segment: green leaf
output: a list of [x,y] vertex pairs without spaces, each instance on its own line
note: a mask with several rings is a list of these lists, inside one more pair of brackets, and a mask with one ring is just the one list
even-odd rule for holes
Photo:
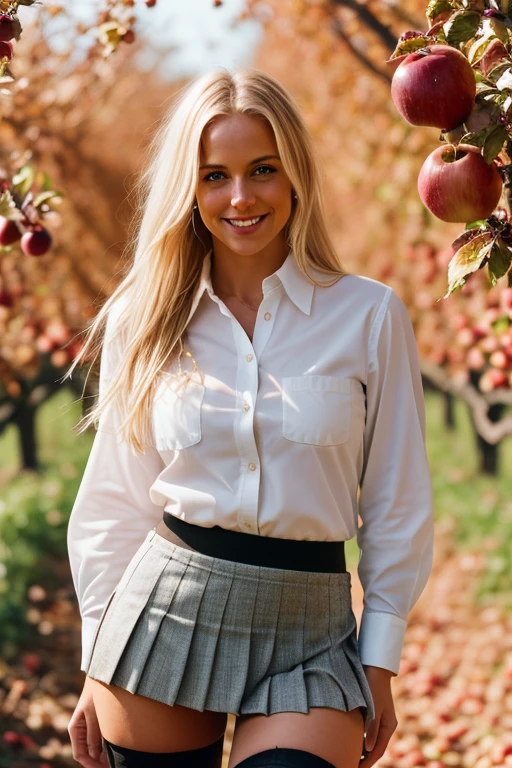
[[465,228],[466,230],[477,229],[481,227],[485,227],[487,223],[487,219],[479,219],[481,220],[476,220],[472,222],[466,223]]
[[509,64],[508,68],[503,72],[496,82],[496,87],[500,90],[508,89],[512,88],[512,69]]
[[411,53],[417,50],[436,43],[432,38],[425,36],[420,37],[414,37],[404,41],[399,41],[389,60],[391,60],[405,54]]
[[504,142],[508,139],[508,134],[504,126],[500,125],[493,125],[488,131],[483,146],[483,152],[482,154],[486,162],[490,165],[502,149]]
[[510,326],[510,319],[506,316],[501,316],[494,320],[491,324],[494,330],[497,335],[501,335],[503,332],[507,331]]
[[33,185],[35,176],[35,171],[33,167],[29,165],[24,165],[13,178],[13,188],[12,186],[13,193],[23,199]]
[[511,265],[511,261],[512,255],[510,250],[503,242],[500,238],[496,238],[493,243],[488,262],[488,270],[491,283],[493,287],[496,285],[498,279],[504,276],[507,272]]
[[486,136],[487,129],[483,129],[478,133],[468,133],[462,136],[458,143],[470,144],[471,146],[483,147]]
[[0,215],[11,220],[20,220],[24,218],[23,213],[17,208],[9,190],[5,190],[0,196]]
[[487,73],[488,80],[495,84],[497,81],[506,70],[510,68],[510,62],[504,61],[497,64],[491,71]]
[[494,239],[490,233],[485,233],[474,238],[469,242],[462,246],[453,256],[448,266],[448,290],[444,297],[445,299],[456,289],[462,286],[466,281],[468,275],[476,271],[482,267],[492,248]]
[[441,13],[450,12],[453,10],[453,6],[450,0],[429,0],[426,10],[426,15],[429,20],[433,19],[440,15]]
[[11,19],[13,26],[13,31],[16,41],[19,41],[22,31],[21,23],[20,22],[17,16],[12,16]]
[[33,203],[36,208],[42,204],[53,198],[61,198],[61,194],[59,192],[51,190],[47,190],[49,191],[44,191],[38,194],[35,199]]
[[448,43],[453,46],[457,47],[462,43],[472,39],[475,35],[480,24],[481,16],[478,12],[461,10],[455,12],[445,23],[443,27]]
[[482,19],[482,28],[485,32],[488,28],[494,33],[495,37],[499,39],[506,47],[510,42],[508,27],[507,23],[501,19],[496,17]]

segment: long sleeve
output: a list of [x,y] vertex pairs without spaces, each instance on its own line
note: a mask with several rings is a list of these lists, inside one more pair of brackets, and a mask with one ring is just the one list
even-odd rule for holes
[[431,572],[433,557],[433,509],[431,481],[425,442],[425,406],[416,341],[410,317],[403,300],[389,287],[374,319],[369,338],[367,392],[367,413],[364,438],[364,461],[360,484],[359,511],[362,523],[357,532],[357,542],[361,551],[358,566],[358,573],[364,592],[364,603],[358,639],[361,660],[363,664],[381,667],[398,673],[409,612],[422,593]]
[[[67,534],[67,544],[72,576],[82,619],[82,649],[81,670],[86,671],[95,631],[103,610],[129,562],[147,534],[162,518],[163,510],[149,499],[149,488],[163,468],[163,462],[155,448],[148,448],[146,454],[134,454],[129,446],[118,438],[112,428],[113,422],[110,409],[100,421],[75,502],[71,512]],[[119,342],[111,342],[108,323],[101,358],[99,392],[100,399],[105,391],[116,355],[120,354]]]

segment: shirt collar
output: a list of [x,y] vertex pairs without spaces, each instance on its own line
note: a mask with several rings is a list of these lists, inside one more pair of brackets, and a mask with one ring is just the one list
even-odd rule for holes
[[[304,314],[310,315],[315,285],[304,276],[297,263],[291,248],[286,258],[280,268],[263,280],[262,285],[264,295],[269,291],[281,283],[289,297]],[[205,290],[212,298],[213,292],[211,280],[211,260],[212,250],[210,249],[204,257],[199,283],[195,292],[187,323],[191,319]]]

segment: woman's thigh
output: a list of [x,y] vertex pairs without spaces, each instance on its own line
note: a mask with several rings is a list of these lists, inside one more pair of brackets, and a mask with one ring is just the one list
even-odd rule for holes
[[292,712],[283,712],[268,716],[264,715],[242,715],[237,718],[228,768],[234,768],[242,761],[253,754],[276,747],[302,749],[310,752],[333,764],[337,768],[357,768],[363,751],[364,721],[362,710],[358,707],[346,713],[332,708],[314,707],[307,714]]
[[197,749],[213,743],[224,733],[227,721],[227,714],[207,711],[202,712],[178,705],[170,706],[144,696],[133,694],[119,686],[107,684],[94,680],[93,699],[100,730],[103,737],[116,745],[141,751],[154,752],[170,752]]

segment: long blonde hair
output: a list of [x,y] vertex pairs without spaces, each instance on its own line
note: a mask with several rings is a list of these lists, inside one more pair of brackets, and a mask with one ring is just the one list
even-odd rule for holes
[[266,120],[273,130],[282,164],[296,195],[289,220],[285,226],[286,238],[300,268],[307,278],[319,285],[308,273],[309,265],[335,278],[330,284],[346,274],[328,236],[323,211],[320,174],[309,134],[296,103],[281,83],[264,72],[253,68],[239,67],[232,74],[224,68],[218,68],[196,78],[180,91],[152,140],[147,164],[135,188],[136,205],[135,228],[127,249],[134,251],[133,262],[126,268],[123,278],[84,332],[87,338],[64,378],[70,377],[76,365],[92,360],[94,364],[101,351],[101,370],[106,363],[108,346],[108,371],[100,379],[100,393],[97,402],[79,421],[76,429],[79,434],[93,423],[96,427],[107,408],[115,407],[121,437],[137,452],[145,452],[145,446],[152,443],[150,411],[158,375],[162,369],[181,357],[184,350],[182,339],[187,323],[194,293],[199,281],[205,249],[211,249],[211,238],[203,244],[195,234],[192,223],[192,210],[197,186],[201,136],[206,126],[216,117],[242,113]]

